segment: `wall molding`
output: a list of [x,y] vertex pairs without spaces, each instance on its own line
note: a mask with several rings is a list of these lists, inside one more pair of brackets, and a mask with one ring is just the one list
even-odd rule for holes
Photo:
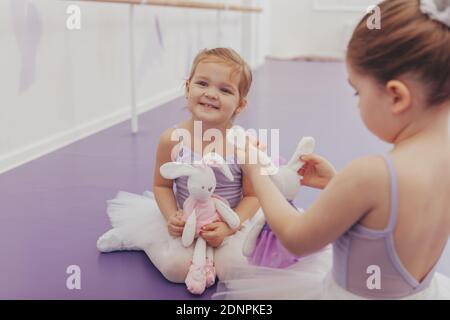
[[[0,157],[0,174],[15,168],[64,147],[89,136],[109,128],[124,121],[131,119],[131,106],[126,106],[115,112],[107,115],[82,124],[70,129],[42,139],[32,144],[20,148],[1,156]],[[183,95],[182,90],[178,87],[166,91],[152,98],[144,100],[138,104],[138,113],[141,114],[162,105]],[[130,134],[131,132],[131,123],[130,125]]]

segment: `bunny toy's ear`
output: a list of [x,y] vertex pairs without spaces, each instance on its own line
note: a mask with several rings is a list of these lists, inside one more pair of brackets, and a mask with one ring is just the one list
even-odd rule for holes
[[[264,166],[264,170],[266,174],[271,175],[275,174],[278,170],[274,164],[269,156],[265,152],[261,150],[248,139],[253,137],[249,134],[241,127],[236,125],[231,128],[232,129],[227,129],[227,141],[232,145],[237,147],[238,149],[245,150],[246,144],[248,140],[249,144],[248,146],[250,153],[256,152],[259,160]],[[257,139],[254,136],[253,139]]]
[[160,172],[163,177],[167,179],[174,179],[183,176],[189,176],[193,175],[196,169],[191,165],[189,164],[177,162],[167,162],[160,167]]
[[217,167],[224,175],[226,177],[231,181],[234,181],[234,177],[231,172],[231,171],[225,161],[219,154],[215,153],[208,153],[202,158],[203,163],[211,167]]
[[291,168],[292,170],[297,171],[304,165],[304,162],[299,159],[302,155],[306,155],[310,154],[314,152],[315,144],[315,139],[312,137],[303,137],[298,144],[297,148],[294,154],[288,163],[287,166]]

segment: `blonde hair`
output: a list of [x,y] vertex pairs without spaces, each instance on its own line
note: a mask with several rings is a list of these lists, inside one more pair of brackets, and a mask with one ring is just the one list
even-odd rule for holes
[[420,11],[420,5],[419,0],[386,0],[379,4],[382,26],[381,30],[369,30],[366,23],[371,13],[365,15],[356,28],[349,43],[347,56],[350,62],[358,71],[371,75],[383,85],[396,77],[409,73],[416,75],[426,86],[427,90],[426,95],[428,105],[434,106],[450,100],[450,32],[447,26],[431,19]]
[[237,52],[230,48],[214,48],[212,49],[204,49],[199,52],[196,56],[193,62],[188,80],[191,81],[197,67],[200,62],[209,61],[219,61],[229,65],[233,68],[233,73],[239,73],[239,83],[238,87],[240,98],[241,99],[246,97],[250,89],[252,81],[252,73],[250,68],[248,65]]

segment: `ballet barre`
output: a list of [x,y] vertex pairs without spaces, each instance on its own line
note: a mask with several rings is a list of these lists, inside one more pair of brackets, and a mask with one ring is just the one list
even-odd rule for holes
[[132,133],[138,133],[138,112],[136,102],[135,73],[135,63],[134,40],[134,9],[136,5],[146,5],[170,7],[176,7],[196,9],[217,10],[218,12],[223,11],[231,11],[249,13],[258,13],[262,12],[262,8],[227,4],[223,3],[207,3],[195,1],[179,0],[77,0],[80,1],[95,3],[106,3],[129,4],[129,30],[130,70],[131,114],[131,127]]
[[248,12],[260,12],[263,10],[258,7],[251,7],[236,5],[229,5],[225,3],[208,3],[195,1],[181,0],[79,0],[79,1],[102,2],[117,3],[137,5],[151,5],[156,6],[177,7],[198,9],[223,10],[229,11]]

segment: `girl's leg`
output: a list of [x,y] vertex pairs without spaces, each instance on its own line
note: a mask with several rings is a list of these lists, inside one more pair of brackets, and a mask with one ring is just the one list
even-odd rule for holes
[[193,244],[186,249],[181,243],[181,238],[176,238],[165,242],[157,243],[148,246],[145,250],[147,255],[154,265],[163,275],[167,280],[176,283],[184,283],[186,277],[193,258],[194,250]]

